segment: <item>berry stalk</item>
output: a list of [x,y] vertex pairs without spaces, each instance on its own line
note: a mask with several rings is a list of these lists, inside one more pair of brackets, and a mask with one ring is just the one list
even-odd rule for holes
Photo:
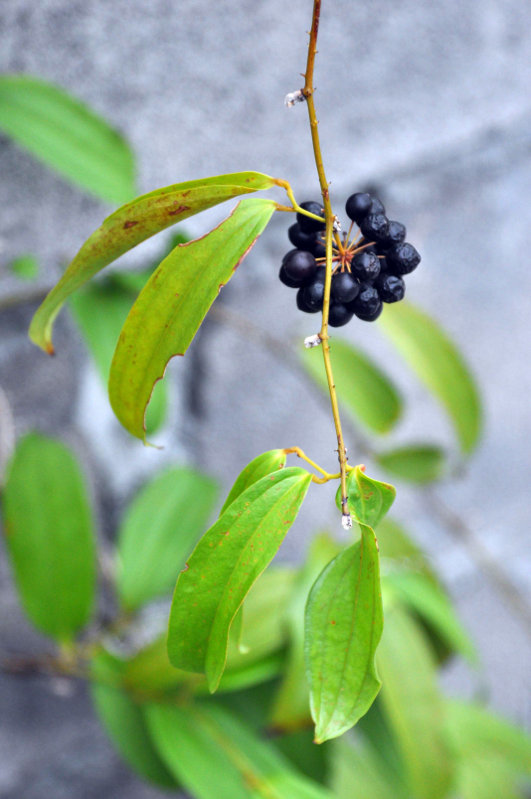
[[331,363],[328,330],[328,324],[332,275],[332,243],[334,218],[330,202],[328,186],[322,158],[318,129],[318,125],[313,98],[313,76],[321,7],[321,0],[314,0],[311,31],[310,30],[307,62],[305,74],[305,84],[302,91],[307,103],[315,162],[319,180],[325,213],[326,227],[326,269],[322,315],[322,323],[320,334],[324,361],[338,445],[338,454],[340,469],[342,508],[343,515],[350,517],[348,506],[346,483],[347,467],[347,460]]

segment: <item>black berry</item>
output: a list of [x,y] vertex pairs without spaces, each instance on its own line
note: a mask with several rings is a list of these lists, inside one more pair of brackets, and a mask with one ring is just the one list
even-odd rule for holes
[[[305,233],[309,233],[325,229],[326,225],[324,220],[321,222],[306,216],[299,212],[296,216],[301,230]],[[300,207],[309,212],[318,216],[324,216],[324,210],[320,203],[312,201],[302,202]]]
[[288,254],[283,262],[283,267],[286,275],[293,281],[298,281],[296,285],[301,286],[306,285],[314,277],[317,266],[314,256],[309,252],[301,250],[293,250]]
[[380,273],[380,261],[377,255],[374,253],[363,250],[355,255],[351,263],[351,268],[352,272],[359,281],[364,282],[374,281]]
[[389,247],[402,243],[405,239],[406,234],[406,230],[405,226],[401,223],[393,220],[394,221],[389,221],[388,232],[384,244]]
[[414,246],[405,241],[390,248],[386,253],[386,258],[390,271],[400,275],[407,274],[413,271],[421,261],[421,257]]
[[359,223],[369,212],[372,200],[370,193],[355,193],[348,198],[345,206],[347,215],[354,222]]
[[282,283],[287,286],[291,288],[299,288],[301,284],[297,281],[293,281],[286,273],[285,268],[285,264],[283,263],[280,270],[279,274],[279,278]]
[[332,279],[331,289],[331,293],[335,302],[340,303],[346,303],[355,299],[359,292],[360,287],[358,282],[352,274],[348,272],[341,272],[334,275]]
[[378,197],[373,196],[371,201],[371,205],[369,210],[369,214],[373,215],[377,214],[381,214],[385,215],[385,207]]
[[375,283],[379,295],[382,300],[387,303],[392,303],[402,300],[405,294],[405,283],[401,277],[391,274],[382,274]]
[[307,305],[304,294],[305,288],[299,288],[296,296],[296,300],[297,308],[301,311],[308,313],[313,313],[318,311],[320,309],[314,309]]
[[355,315],[364,320],[372,321],[366,317],[371,317],[375,312],[378,316],[381,311],[382,303],[377,290],[371,285],[363,285],[358,295],[354,301],[348,305],[349,310],[352,310]]
[[324,238],[321,238],[320,232],[317,232],[313,235],[315,236],[311,250],[316,258],[324,258],[326,254],[326,250],[324,240]]
[[[324,294],[324,282],[318,280],[311,283],[300,290],[298,294],[301,294],[301,303],[303,303],[308,312],[316,312],[322,310]],[[299,305],[299,300],[297,297],[297,302]]]
[[370,321],[368,322],[374,321],[379,317],[383,309],[381,300],[378,305],[374,307],[374,309],[366,313],[360,311],[360,312],[356,313],[357,318],[363,321]]
[[331,327],[339,327],[348,323],[353,318],[353,312],[347,308],[346,304],[338,303],[333,303],[329,309],[329,317],[328,322]]
[[368,241],[383,242],[388,235],[389,221],[385,215],[380,213],[375,214],[369,214],[360,224],[360,229],[364,237]]
[[315,241],[315,233],[304,233],[297,222],[288,228],[288,237],[290,241],[296,248],[307,251],[312,252],[312,247]]

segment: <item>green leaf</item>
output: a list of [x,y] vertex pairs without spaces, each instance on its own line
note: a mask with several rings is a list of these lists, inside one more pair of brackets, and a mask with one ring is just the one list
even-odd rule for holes
[[240,495],[202,538],[189,559],[177,582],[173,599],[169,623],[168,650],[170,660],[177,668],[206,673],[210,691],[216,690],[225,665],[229,630],[235,615],[250,588],[274,556],[301,506],[311,481],[311,475],[303,469],[291,467],[273,473],[256,482]]
[[439,325],[425,313],[407,302],[401,302],[387,308],[380,321],[381,326],[422,381],[444,406],[454,426],[463,453],[468,454],[474,449],[478,442],[482,431],[482,415],[481,402],[475,382],[461,354]]
[[128,610],[134,610],[146,602],[171,591],[190,551],[197,541],[212,511],[217,494],[217,486],[211,479],[196,471],[188,468],[172,468],[159,475],[142,489],[128,509],[119,531],[117,549],[117,588],[122,606]]
[[386,573],[393,572],[398,568],[402,571],[412,571],[425,575],[433,584],[438,585],[438,579],[432,570],[426,557],[422,551],[399,524],[388,516],[378,523],[378,539],[382,571]]
[[[336,388],[340,402],[352,416],[374,433],[383,434],[389,432],[400,418],[402,411],[402,400],[397,390],[386,375],[362,352],[345,341],[334,338],[330,343],[330,348]],[[312,378],[328,393],[328,387],[321,353],[318,348],[310,348],[301,352],[302,363]]]
[[83,245],[59,282],[46,297],[34,316],[29,331],[30,338],[39,346],[49,353],[53,353],[52,336],[53,323],[62,305],[68,297],[102,269],[146,239],[184,219],[236,196],[271,187],[274,183],[274,179],[260,173],[245,172],[206,178],[168,186],[138,197],[120,208],[105,220]]
[[[88,347],[103,381],[107,385],[113,355],[120,332],[130,310],[133,300],[131,292],[114,282],[109,281],[102,284],[86,286],[70,298],[70,308]],[[146,414],[146,429],[148,433],[154,433],[164,420],[167,404],[166,385],[160,381],[155,387]]]
[[317,743],[339,736],[354,725],[373,703],[381,684],[375,669],[374,658],[383,627],[377,543],[372,528],[360,523],[361,540],[342,552],[324,569],[312,589],[306,607],[305,630],[305,650],[312,716],[316,725],[315,738]]
[[100,651],[92,660],[90,666],[91,692],[94,708],[99,719],[111,740],[123,758],[135,772],[145,779],[165,787],[177,787],[177,782],[160,758],[153,744],[140,707],[131,697],[122,685],[123,662],[104,651]]
[[178,707],[150,706],[146,711],[148,725],[161,756],[188,792],[198,799],[333,799],[325,788],[297,773],[271,743],[259,739],[251,727],[228,711],[211,701],[207,704]]
[[375,747],[360,737],[354,745],[344,738],[334,742],[331,756],[332,764],[331,787],[336,799],[409,799],[408,794],[397,784],[393,774],[389,772],[386,761]]
[[242,471],[239,475],[230,491],[220,512],[220,516],[238,496],[251,485],[263,477],[275,471],[284,467],[286,462],[286,455],[284,450],[280,449],[275,449],[261,454],[252,460]]
[[133,154],[125,139],[102,118],[84,104],[59,87],[34,77],[23,75],[2,75],[0,79],[0,127],[16,141],[49,166],[71,181],[106,201],[114,203],[123,203],[133,196],[135,191],[135,166]]
[[58,441],[33,433],[26,436],[19,442],[10,465],[2,503],[7,546],[24,609],[35,626],[41,631],[59,641],[69,642],[87,622],[90,616],[94,599],[95,571],[95,546],[90,508],[85,486],[79,467],[71,452]]
[[480,706],[457,701],[448,701],[446,705],[446,727],[457,762],[457,784],[460,797],[464,799],[521,799],[528,795],[524,787],[531,788],[531,740],[525,732],[496,717]]
[[445,453],[440,447],[420,444],[400,447],[381,453],[376,454],[375,459],[380,466],[391,473],[405,480],[416,483],[427,483],[439,479],[445,470]]
[[423,635],[414,621],[400,605],[396,604],[386,610],[386,624],[377,654],[377,664],[382,683],[381,700],[387,718],[397,740],[411,787],[411,795],[418,799],[442,799],[447,796],[452,777],[452,761],[445,741],[443,700],[437,685],[437,675],[433,658]]
[[477,664],[478,660],[476,651],[455,612],[450,601],[442,589],[429,578],[421,574],[402,572],[395,572],[387,575],[385,579],[386,585],[391,587],[394,593],[414,611],[452,650],[461,654],[472,663]]
[[[396,496],[396,489],[391,485],[368,477],[360,467],[356,466],[347,476],[347,488],[349,508],[352,516],[356,521],[361,522],[375,529],[386,514],[393,503]],[[341,491],[339,487],[336,496],[336,503],[341,511]]]
[[22,280],[31,281],[35,280],[38,276],[39,270],[39,266],[36,258],[32,255],[23,255],[10,262],[9,267],[12,273]]
[[131,434],[145,439],[144,415],[154,384],[163,377],[168,361],[175,355],[184,355],[196,332],[223,285],[229,281],[237,267],[265,228],[276,208],[276,204],[269,200],[254,198],[241,201],[229,217],[204,237],[179,246],[162,262],[140,294],[129,315],[120,336],[112,364],[109,385],[109,397],[117,418]]

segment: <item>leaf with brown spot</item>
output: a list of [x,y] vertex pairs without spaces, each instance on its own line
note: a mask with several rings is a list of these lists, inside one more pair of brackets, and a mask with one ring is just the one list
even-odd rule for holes
[[175,354],[184,355],[196,332],[223,285],[229,281],[236,267],[251,248],[268,223],[277,206],[272,200],[254,198],[241,201],[230,216],[204,237],[178,246],[162,261],[136,300],[123,327],[112,362],[109,383],[109,393],[111,404],[118,419],[131,434],[141,439],[145,438],[144,416],[154,385],[164,374],[168,362]]
[[102,224],[85,242],[58,283],[47,296],[33,317],[29,333],[33,342],[49,353],[53,353],[52,329],[55,318],[69,295],[89,280],[102,269],[146,239],[182,220],[234,197],[275,186],[274,179],[264,174],[255,172],[243,172],[206,178],[168,186],[143,195],[124,205],[104,220]]

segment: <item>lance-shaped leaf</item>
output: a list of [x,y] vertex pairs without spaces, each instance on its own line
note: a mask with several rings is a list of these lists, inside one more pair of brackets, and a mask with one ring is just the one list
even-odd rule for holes
[[311,590],[306,608],[305,625],[305,647],[307,674],[310,685],[310,699],[312,715],[315,723],[315,739],[317,743],[339,736],[354,725],[373,703],[381,684],[375,669],[374,657],[381,636],[383,624],[377,543],[372,528],[360,523],[361,540],[342,552],[324,569]]
[[[396,494],[396,489],[391,485],[368,477],[360,467],[356,466],[347,476],[347,486],[348,502],[351,514],[355,520],[375,528],[386,514],[394,501]],[[341,510],[341,489],[339,488],[336,494],[336,504]]]
[[240,202],[230,216],[204,237],[176,247],[162,262],[140,294],[129,314],[120,336],[112,364],[109,385],[109,397],[116,416],[128,431],[141,439],[145,438],[144,416],[155,382],[163,377],[168,361],[175,355],[184,355],[196,332],[223,285],[229,281],[237,267],[268,223],[277,205],[273,201],[255,198]]
[[[341,403],[354,418],[375,433],[384,434],[392,429],[402,413],[402,399],[389,377],[382,372],[365,354],[345,341],[334,338],[330,343],[331,355],[337,392]],[[321,353],[317,347],[301,351],[302,363],[312,378],[328,393],[328,386]]]
[[413,483],[427,483],[438,479],[442,476],[445,466],[445,455],[442,449],[436,446],[419,444],[400,447],[384,452],[379,453],[374,457],[377,463],[392,474]]
[[180,708],[152,705],[146,708],[146,716],[153,740],[166,764],[191,795],[200,799],[333,799],[329,791],[296,771],[271,742],[262,740],[250,725],[214,702],[210,702]]
[[0,79],[0,127],[16,141],[65,177],[103,199],[113,203],[121,203],[130,199],[135,193],[135,167],[133,154],[125,139],[102,118],[81,102],[62,89],[41,79],[25,75],[2,75]]
[[19,442],[10,467],[3,497],[3,514],[7,544],[23,606],[34,625],[43,632],[60,641],[69,642],[89,619],[94,597],[95,569],[95,548],[91,515],[87,494],[79,467],[71,452],[58,442],[38,434],[29,434]]
[[455,429],[463,453],[468,454],[475,448],[481,435],[482,421],[482,412],[480,399],[475,382],[460,352],[442,329],[432,318],[409,303],[403,302],[390,306],[382,316],[380,322],[384,332],[388,334],[403,356],[419,377],[445,407]]
[[239,475],[230,491],[220,512],[220,516],[238,496],[251,485],[263,477],[275,471],[284,467],[286,462],[286,454],[284,450],[280,449],[276,449],[261,454],[252,460],[242,471]]
[[443,700],[438,688],[435,665],[426,641],[416,623],[399,604],[395,604],[386,611],[386,626],[377,654],[377,663],[382,682],[381,702],[386,716],[397,740],[409,780],[412,796],[419,799],[441,799],[447,797],[452,774],[452,764],[445,738]]
[[91,696],[96,713],[107,733],[121,755],[134,771],[145,779],[165,787],[177,787],[177,781],[165,765],[152,742],[141,707],[123,685],[123,672],[127,664],[102,649],[93,658],[90,664]]
[[177,582],[169,620],[168,649],[170,660],[177,668],[206,673],[208,684],[211,691],[216,689],[225,666],[229,631],[234,618],[243,600],[255,581],[273,558],[295,518],[307,492],[312,476],[302,468],[290,467],[273,473],[253,484],[237,498],[203,537],[195,548]]
[[68,267],[62,278],[47,296],[33,317],[29,333],[31,339],[39,346],[48,352],[53,354],[52,335],[53,323],[62,305],[69,295],[89,280],[102,269],[120,256],[151,236],[184,219],[234,197],[274,186],[274,179],[257,172],[244,172],[206,178],[168,186],[141,196],[123,206],[104,220],[101,226],[89,237]]
[[117,588],[122,606],[128,610],[134,610],[146,602],[171,591],[188,554],[196,543],[212,511],[217,492],[217,486],[210,478],[194,470],[186,468],[171,468],[158,476],[142,489],[127,511],[119,532],[117,551],[118,566],[117,575]]

